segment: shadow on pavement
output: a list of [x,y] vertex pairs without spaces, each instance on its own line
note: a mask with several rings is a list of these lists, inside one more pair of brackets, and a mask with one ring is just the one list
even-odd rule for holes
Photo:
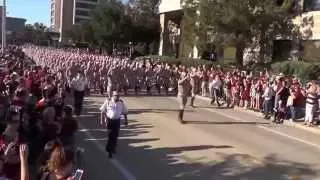
[[197,108],[203,108],[214,109],[225,110],[230,109],[234,109],[232,107],[220,106],[220,107],[212,105],[205,106],[199,105],[194,107]]
[[[122,164],[139,180],[175,180],[179,179],[184,180],[207,180],[211,179],[218,180],[266,180],[313,179],[317,176],[317,171],[312,169],[311,165],[285,161],[278,157],[272,154],[264,158],[261,163],[247,154],[228,154],[225,152],[234,147],[227,145],[203,145],[191,146],[169,147],[161,147],[161,144],[157,146],[153,144],[160,140],[159,138],[142,138],[141,135],[146,134],[152,131],[153,126],[142,120],[132,120],[129,115],[129,126],[123,126],[120,137],[117,153],[115,157]],[[110,162],[105,153],[97,152],[96,147],[91,144],[87,144],[87,153],[91,152],[94,154],[87,154],[88,170],[90,175],[89,179],[102,180],[106,179],[121,180],[126,178],[118,178],[112,177],[113,170],[105,168],[101,163]],[[201,154],[203,150],[211,150],[218,158],[211,162],[202,162],[207,158]],[[259,124],[255,122],[194,122],[190,121],[188,123],[230,124]],[[91,118],[84,121],[80,120],[86,128],[93,129],[97,129],[97,124],[89,121],[98,122]],[[91,135],[96,138],[106,138],[106,132],[100,131],[90,131]],[[200,157],[194,158],[186,157],[182,154],[190,152]],[[152,111],[152,109],[140,111]],[[134,112],[139,110],[133,110],[129,112]],[[87,100],[86,104],[91,104]],[[83,143],[93,143],[89,141]]]
[[188,124],[206,124],[210,125],[208,124],[219,125],[231,125],[235,124],[240,125],[263,125],[270,124],[270,123],[254,122],[222,122],[206,121],[185,121],[187,125]]
[[[178,110],[176,109],[129,109],[129,114],[132,114],[130,115],[135,114],[150,113],[163,113],[174,112],[178,112]],[[193,112],[195,111],[189,110],[184,110],[187,112]]]
[[[174,97],[177,95],[174,93],[170,93],[167,95],[163,93],[160,94],[160,96],[157,92],[153,92],[153,93],[149,95],[145,92],[136,94],[133,92],[128,92],[128,94],[126,95],[122,92],[120,92],[121,97]],[[106,93],[102,94],[98,93],[91,93],[90,95],[91,97],[95,97],[106,98],[107,96],[107,94]]]

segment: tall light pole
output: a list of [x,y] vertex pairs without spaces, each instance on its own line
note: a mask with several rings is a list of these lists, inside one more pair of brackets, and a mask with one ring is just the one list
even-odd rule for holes
[[3,0],[2,15],[2,53],[6,52],[5,51],[6,45],[6,0]]

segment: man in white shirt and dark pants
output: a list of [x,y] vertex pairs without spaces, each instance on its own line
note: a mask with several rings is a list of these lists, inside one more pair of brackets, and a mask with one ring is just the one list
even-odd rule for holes
[[219,99],[220,95],[220,91],[221,89],[222,83],[220,79],[219,75],[216,75],[214,79],[212,81],[209,86],[210,86],[211,94],[211,100],[210,104],[212,105],[216,101],[218,106],[220,107]]
[[85,92],[88,86],[87,80],[86,79],[81,72],[78,72],[77,76],[76,77],[72,79],[71,83],[71,87],[73,90],[74,96],[74,100],[75,114],[78,116],[80,116],[82,108],[83,101],[85,94]]
[[121,123],[120,122],[121,117],[123,114],[125,121],[126,126],[127,124],[127,117],[128,111],[126,107],[124,102],[121,100],[117,91],[113,91],[112,93],[112,97],[111,98],[107,98],[104,103],[100,108],[101,113],[101,117],[100,124],[102,125],[106,123],[107,123],[108,133],[108,139],[106,147],[106,151],[109,153],[109,157],[112,158],[112,156],[116,151],[116,147],[118,136],[119,136],[120,128]]

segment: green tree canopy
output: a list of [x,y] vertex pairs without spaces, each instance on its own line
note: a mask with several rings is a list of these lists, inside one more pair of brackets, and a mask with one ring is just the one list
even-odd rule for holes
[[44,24],[40,23],[35,23],[33,24],[26,24],[26,25],[22,34],[20,35],[22,36],[21,39],[28,42],[39,43],[44,41],[48,41],[50,40],[50,36],[48,32],[48,29]]
[[101,46],[109,47],[110,48],[112,44],[124,42],[130,40],[132,36],[130,31],[131,27],[130,17],[125,13],[125,9],[123,4],[118,0],[107,0],[105,1],[99,1],[99,4],[96,9],[92,14],[92,18],[90,22],[94,36],[95,41]]
[[160,28],[159,21],[158,9],[159,3],[160,0],[131,0],[128,4],[129,14],[134,25],[135,41],[140,42],[152,42],[159,39]]
[[[263,62],[265,55],[270,48],[270,46],[277,37],[287,38],[291,36],[294,29],[292,19],[300,11],[295,11],[296,5],[295,0],[272,0],[268,1],[262,0],[198,0],[196,6],[198,7],[194,8],[195,1],[191,0],[184,0],[184,7],[187,11],[200,9],[200,15],[195,17],[195,19],[191,19],[191,21],[197,21],[201,24],[197,30],[196,28],[196,35],[200,36],[199,39],[203,36],[208,36],[208,31],[211,32],[211,39],[216,40],[220,43],[236,46],[236,59],[239,64],[242,64],[243,60],[243,53],[245,48],[255,43],[260,46],[260,58]],[[199,43],[204,43],[209,37],[201,38],[205,41],[199,41]]]

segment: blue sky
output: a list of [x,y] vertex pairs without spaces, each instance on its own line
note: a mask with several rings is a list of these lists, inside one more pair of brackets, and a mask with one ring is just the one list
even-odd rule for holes
[[[27,23],[34,24],[32,23],[39,22],[43,23],[48,26],[50,23],[50,0],[7,0],[7,15],[10,16],[15,17],[19,17],[27,19]],[[2,4],[2,0],[0,0],[0,4]],[[128,0],[122,0],[125,2]]]
[[[46,24],[44,25],[49,25],[50,23],[50,0],[7,0],[7,16],[18,17],[24,18],[27,19],[27,23],[31,23],[32,24],[36,22],[40,22]],[[2,4],[2,0],[0,0],[1,2],[0,4]]]

